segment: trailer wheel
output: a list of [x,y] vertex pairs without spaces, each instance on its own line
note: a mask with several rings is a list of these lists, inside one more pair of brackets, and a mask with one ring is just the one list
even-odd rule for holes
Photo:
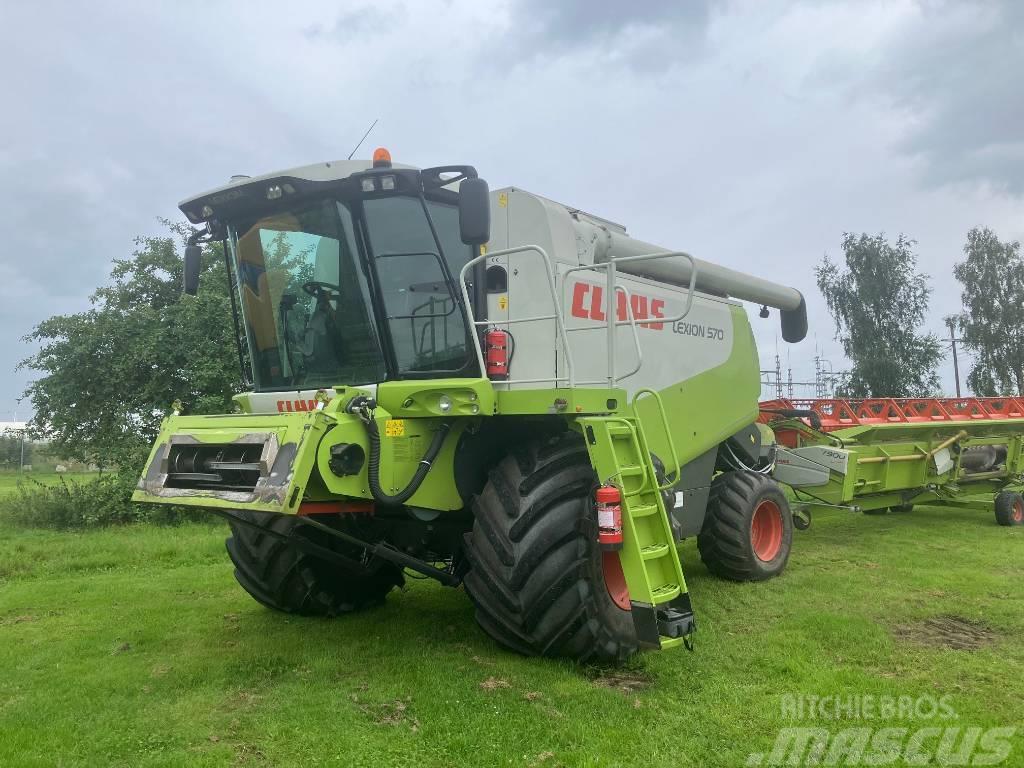
[[579,661],[619,663],[638,649],[619,559],[601,551],[597,543],[597,522],[591,499],[596,480],[581,436],[568,432],[518,448],[491,470],[487,484],[472,505],[475,519],[472,531],[465,536],[465,550],[471,565],[463,584],[475,606],[475,618],[482,629],[500,644],[524,655],[567,657]]
[[1004,526],[1011,526],[1024,525],[1024,498],[1020,493],[1012,491],[1002,491],[995,497],[995,516],[998,524]]
[[793,524],[788,502],[778,485],[770,479],[756,472],[738,471],[722,473],[713,480],[704,524],[697,541],[702,560],[712,574],[735,581],[761,581],[777,575],[785,568],[792,542]]
[[281,539],[279,535],[299,535],[321,546],[351,556],[358,556],[355,552],[341,551],[335,539],[289,515],[236,510],[235,515],[255,523],[257,527],[239,523],[230,523],[232,535],[226,541],[227,551],[235,567],[234,575],[239,584],[258,602],[274,610],[308,616],[333,616],[365,608],[382,603],[387,593],[405,582],[400,568],[389,563],[382,563],[369,574],[348,572],[335,564],[308,554]]

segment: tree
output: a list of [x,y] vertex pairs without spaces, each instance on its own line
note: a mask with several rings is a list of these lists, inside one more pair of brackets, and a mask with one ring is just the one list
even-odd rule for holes
[[36,412],[28,427],[32,437],[50,440],[55,453],[84,462],[117,467],[137,472],[174,399],[180,399],[192,414],[230,411],[231,397],[242,388],[222,249],[218,243],[205,248],[199,294],[194,297],[181,295],[182,261],[177,249],[189,231],[187,224],[166,222],[169,236],[138,238],[132,258],[114,261],[111,284],[97,289],[90,299],[93,307],[81,313],[55,316],[39,324],[25,340],[40,344],[39,350],[20,365],[43,374],[25,390]]
[[22,430],[10,430],[0,434],[0,466],[7,468],[19,468],[24,464],[29,466],[32,462],[32,454],[33,448],[32,444],[24,434]]
[[843,389],[847,397],[914,397],[933,393],[940,386],[935,368],[944,355],[935,334],[918,332],[926,316],[931,289],[927,285],[927,276],[916,272],[915,242],[901,234],[893,245],[882,234],[874,235],[844,233],[842,244],[846,267],[844,271],[826,255],[816,270],[817,282],[836,324],[836,335],[852,365]]
[[964,311],[955,317],[965,347],[974,354],[976,361],[967,379],[969,387],[978,395],[1024,395],[1024,264],[1019,241],[1003,242],[988,228],[975,228],[969,231],[964,249],[965,260],[954,265],[954,275],[963,287],[962,296]]

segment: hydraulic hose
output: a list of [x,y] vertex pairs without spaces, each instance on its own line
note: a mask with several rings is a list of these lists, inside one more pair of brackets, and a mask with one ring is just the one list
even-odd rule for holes
[[380,440],[379,429],[375,420],[370,418],[364,420],[370,448],[367,467],[370,490],[375,500],[384,505],[398,506],[404,504],[419,488],[429,471],[440,450],[451,427],[450,422],[443,422],[435,434],[429,447],[420,461],[416,471],[409,483],[403,490],[393,496],[385,493],[379,482],[380,458]]

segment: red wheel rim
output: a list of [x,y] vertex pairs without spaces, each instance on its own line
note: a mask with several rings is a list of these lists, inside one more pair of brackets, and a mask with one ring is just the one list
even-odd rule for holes
[[604,551],[602,555],[602,564],[605,586],[610,597],[617,607],[627,611],[631,610],[629,595],[618,552]]
[[784,526],[781,509],[776,502],[765,499],[758,503],[752,518],[750,535],[753,552],[757,558],[763,562],[770,562],[779,554],[782,544]]
[[1013,505],[1012,512],[1012,518],[1014,522],[1019,524],[1024,522],[1024,503],[1020,500],[1016,500]]

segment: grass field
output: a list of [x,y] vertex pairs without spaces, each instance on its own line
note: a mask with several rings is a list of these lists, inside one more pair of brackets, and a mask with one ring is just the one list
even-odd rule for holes
[[[335,620],[308,620],[270,613],[236,587],[223,547],[225,529],[218,525],[138,526],[81,533],[0,530],[0,765],[399,766],[744,766],[749,753],[770,751],[779,727],[819,723],[786,718],[784,695],[948,696],[960,726],[1021,726],[1024,721],[1024,528],[999,528],[987,512],[921,510],[892,517],[859,517],[840,512],[819,515],[810,531],[799,533],[785,576],[756,586],[725,583],[708,576],[690,544],[683,550],[700,627],[696,650],[643,654],[623,674],[516,656],[500,650],[477,630],[464,593],[417,581],[376,610]],[[1024,765],[1024,745],[1018,732],[1007,765]]]
[[87,478],[95,477],[96,473],[63,473],[59,474],[55,472],[29,472],[25,473],[3,472],[0,476],[0,496],[15,492],[20,484],[27,484],[33,481],[50,485],[57,483],[62,479],[68,482],[78,482]]

